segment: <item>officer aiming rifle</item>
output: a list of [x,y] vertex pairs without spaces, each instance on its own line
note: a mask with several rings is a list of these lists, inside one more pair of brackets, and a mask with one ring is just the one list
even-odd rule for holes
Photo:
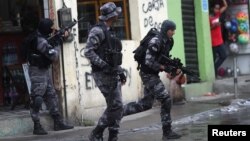
[[74,22],[67,27],[60,30],[56,34],[50,38],[51,35],[54,31],[54,23],[51,19],[45,18],[47,19],[42,19],[39,23],[38,28],[30,37],[27,41],[26,47],[27,49],[27,59],[29,66],[28,70],[30,78],[31,83],[30,106],[30,114],[32,119],[34,123],[34,127],[33,134],[38,135],[45,135],[49,133],[42,127],[40,121],[40,117],[39,115],[42,104],[44,101],[49,111],[49,112],[54,121],[54,130],[56,131],[61,130],[65,130],[74,128],[74,127],[65,123],[61,114],[58,109],[58,100],[57,96],[56,91],[53,85],[51,73],[50,72],[51,64],[59,59],[60,51],[61,50],[59,45],[54,46],[48,41],[48,37],[58,43],[57,39],[52,39],[57,36],[58,37],[63,36],[65,31],[74,26],[76,22]]

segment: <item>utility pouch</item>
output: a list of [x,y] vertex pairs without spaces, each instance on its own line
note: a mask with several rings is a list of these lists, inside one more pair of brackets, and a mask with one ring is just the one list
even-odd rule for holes
[[122,60],[123,54],[120,52],[116,52],[112,54],[112,59],[113,61],[111,62],[115,63],[113,65],[114,67],[118,66],[122,64]]

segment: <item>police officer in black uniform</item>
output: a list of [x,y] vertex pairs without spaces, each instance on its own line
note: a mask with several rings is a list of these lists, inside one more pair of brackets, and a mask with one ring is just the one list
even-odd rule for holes
[[31,117],[34,123],[34,127],[33,134],[39,135],[43,135],[48,134],[41,125],[40,122],[39,111],[42,106],[43,101],[49,110],[50,114],[54,120],[54,130],[61,130],[72,129],[73,126],[66,125],[63,121],[61,114],[59,113],[58,104],[58,100],[56,92],[53,85],[50,71],[50,67],[53,61],[55,61],[59,59],[60,52],[61,38],[55,39],[52,46],[48,39],[51,35],[54,30],[54,22],[50,19],[42,19],[39,23],[37,31],[33,35],[30,45],[31,45],[28,50],[29,73],[31,84],[31,93],[30,97],[31,101],[31,106],[30,111]]
[[[163,134],[162,140],[165,141],[169,139],[176,139],[182,137],[174,132],[171,128],[171,122],[172,122],[170,114],[171,104],[171,98],[168,92],[165,88],[159,76],[159,72],[164,71],[171,72],[170,66],[166,66],[160,63],[161,62],[160,58],[161,54],[169,57],[169,53],[173,47],[174,41],[172,37],[175,33],[176,25],[173,21],[169,20],[165,20],[162,24],[160,34],[158,34],[150,40],[146,47],[147,47],[145,57],[140,69],[140,76],[144,85],[144,97],[137,102],[131,102],[124,106],[124,111],[123,116],[129,115],[140,112],[145,111],[152,108],[155,98],[161,103],[161,118]],[[179,73],[181,73],[178,69]]]
[[91,133],[89,137],[90,141],[102,141],[105,128],[109,128],[109,136],[108,141],[118,141],[117,135],[118,135],[120,121],[122,117],[123,110],[123,106],[121,92],[121,84],[124,84],[126,82],[126,78],[122,68],[121,69],[122,57],[121,51],[122,49],[122,45],[120,39],[116,38],[111,25],[116,21],[118,16],[121,12],[121,7],[117,7],[113,2],[109,2],[100,7],[101,15],[99,18],[101,22],[99,23],[90,30],[87,41],[85,50],[85,56],[90,60],[92,69],[92,74],[96,84],[102,93],[107,103],[107,107],[103,114],[99,120],[97,125]]

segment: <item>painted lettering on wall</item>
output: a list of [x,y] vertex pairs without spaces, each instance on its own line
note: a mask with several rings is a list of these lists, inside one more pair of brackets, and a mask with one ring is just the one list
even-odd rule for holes
[[158,29],[159,31],[161,27],[161,22],[158,23],[157,21],[154,21],[152,16],[147,17],[149,18],[145,17],[144,20],[144,26],[145,28],[150,27],[152,28],[153,27]]
[[154,10],[158,11],[162,8],[164,8],[164,5],[163,0],[152,0],[148,2],[142,4],[142,8],[144,13],[152,12]]
[[[76,75],[78,86],[79,103],[81,103],[82,97],[80,87],[81,87],[79,73],[80,73],[79,69],[80,71],[79,66],[79,59],[77,57],[75,58],[76,66]],[[78,45],[77,47],[77,43],[74,39],[75,56],[77,56],[77,55],[79,52]]]
[[160,14],[161,14],[161,10],[164,9],[164,4],[163,0],[149,0],[143,3],[142,4],[142,9],[144,21],[144,28],[153,28],[153,27],[158,29],[159,31],[161,26],[162,20],[162,18],[157,18],[157,15]]
[[80,56],[83,60],[84,59],[82,64],[80,65],[83,66],[90,66],[90,64],[89,60],[85,57],[84,53],[84,49],[83,47],[80,51]]
[[96,88],[96,86],[93,78],[91,73],[87,72],[85,72],[85,89],[88,90]]

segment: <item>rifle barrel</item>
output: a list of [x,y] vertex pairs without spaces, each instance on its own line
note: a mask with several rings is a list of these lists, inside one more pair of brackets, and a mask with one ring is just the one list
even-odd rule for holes
[[75,25],[80,21],[84,19],[84,17],[79,18],[81,19],[75,20],[75,19],[67,26],[58,30],[56,34],[48,38],[47,40],[50,40],[56,36],[61,36],[59,35],[63,33],[61,32],[67,30],[71,28]]

